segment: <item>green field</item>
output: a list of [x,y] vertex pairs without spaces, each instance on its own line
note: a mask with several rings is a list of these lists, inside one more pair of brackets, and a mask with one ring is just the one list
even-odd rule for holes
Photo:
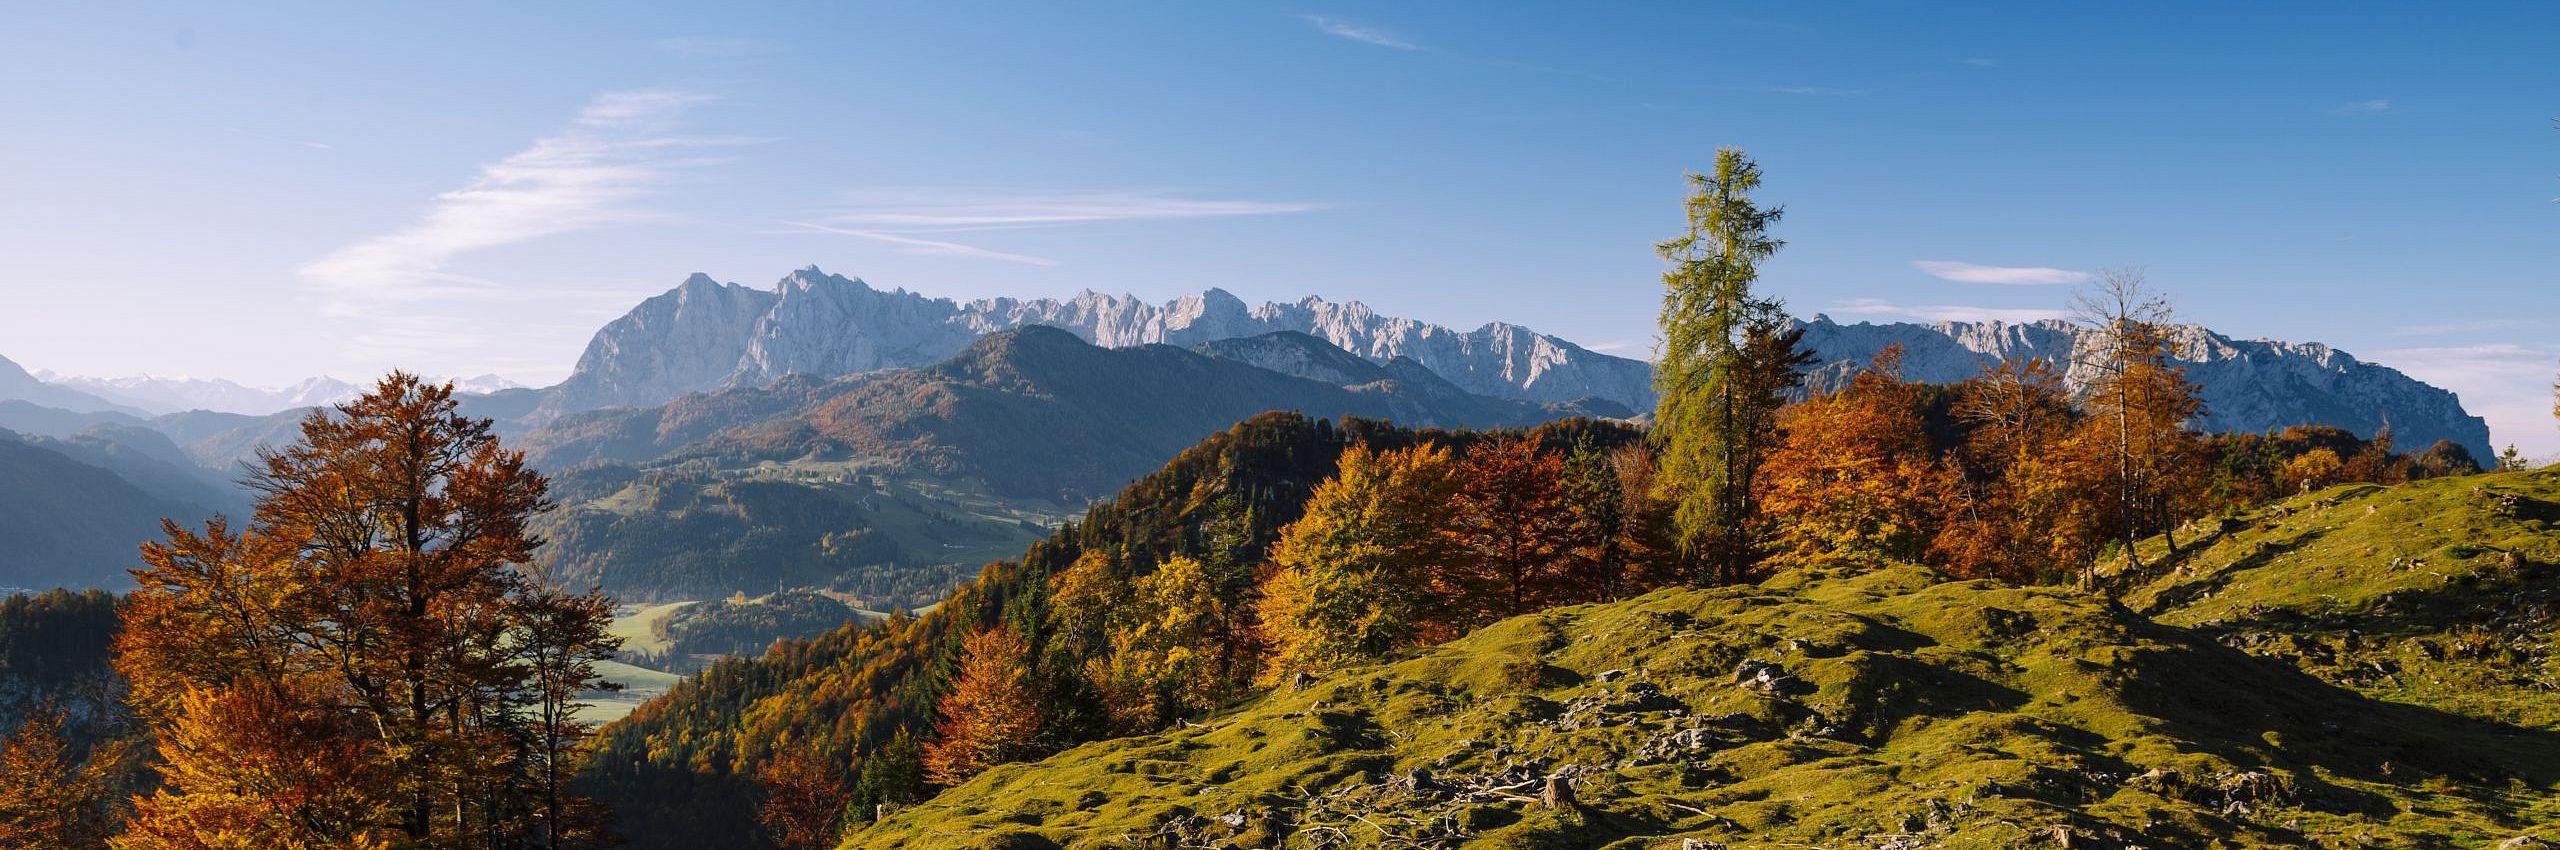
[[622,685],[624,690],[586,694],[588,707],[577,713],[580,718],[599,725],[622,719],[643,703],[665,692],[682,680],[681,676],[607,660],[596,666],[606,680]]

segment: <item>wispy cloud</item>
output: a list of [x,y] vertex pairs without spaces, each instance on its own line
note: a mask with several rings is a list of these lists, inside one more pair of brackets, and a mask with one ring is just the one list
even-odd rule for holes
[[1337,37],[1381,47],[1406,51],[1419,51],[1421,47],[1381,29],[1356,24],[1332,17],[1317,15],[1304,15],[1304,19],[1320,31]]
[[1863,95],[1868,92],[1863,89],[1817,86],[1800,86],[1783,86],[1770,88],[1770,92],[1803,96],[1830,97]]
[[899,246],[911,253],[978,258],[1037,265],[1054,265],[1051,259],[984,248],[937,237],[957,233],[1057,227],[1094,223],[1270,215],[1321,210],[1328,204],[1192,198],[1161,192],[1116,192],[1031,195],[922,189],[881,189],[855,193],[846,204],[810,221],[785,222],[798,230],[852,236]]
[[985,259],[1039,266],[1052,266],[1058,264],[1054,259],[991,250],[954,242],[913,237],[885,231],[838,227],[806,222],[785,222],[790,226],[807,231],[856,237],[900,246],[915,254]]
[[2349,102],[2341,105],[2335,110],[2341,114],[2363,114],[2367,115],[2385,113],[2393,110],[2393,104],[2388,99],[2370,99]]
[[767,43],[754,39],[730,37],[702,36],[681,36],[660,39],[651,44],[656,50],[679,58],[692,59],[731,58],[761,54],[771,49]]
[[1981,57],[1968,57],[1955,60],[1957,64],[1971,67],[1984,68],[1998,67],[1999,63],[1997,59]]
[[2091,273],[2048,267],[2016,266],[1996,266],[1944,260],[1917,260],[1910,263],[1914,268],[1934,277],[1951,281],[2003,285],[2058,285],[2082,283],[2092,278]]
[[2029,322],[2062,318],[2067,314],[2063,310],[2031,308],[2008,308],[1962,305],[1904,305],[1880,299],[1861,298],[1835,304],[1828,312],[1859,316],[1871,316],[1931,322],[1972,321]]
[[1326,205],[1300,202],[1274,202],[1183,198],[1160,192],[1122,192],[1040,195],[958,193],[929,190],[901,189],[859,193],[848,207],[828,219],[831,223],[896,228],[923,228],[955,230],[1054,225],[1091,222],[1216,217],[1293,213],[1322,209]]
[[452,322],[439,321],[435,311],[414,309],[418,304],[460,297],[507,297],[511,291],[492,282],[448,270],[452,260],[470,253],[650,217],[639,202],[682,172],[728,161],[709,152],[762,140],[739,137],[686,137],[674,132],[686,112],[714,98],[685,91],[648,90],[606,93],[594,99],[561,131],[535,141],[528,148],[482,168],[464,187],[436,196],[411,225],[351,244],[303,266],[299,273],[322,293],[327,315],[377,320],[361,344],[391,354],[453,349]]

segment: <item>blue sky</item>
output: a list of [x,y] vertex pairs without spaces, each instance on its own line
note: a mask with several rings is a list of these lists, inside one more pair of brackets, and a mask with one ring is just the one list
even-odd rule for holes
[[1859,319],[2033,316],[2062,308],[2076,273],[2141,265],[2187,318],[2239,336],[2323,341],[2457,390],[2508,441],[2560,453],[2548,406],[2560,301],[2559,5],[1975,4],[1952,10],[1901,4],[810,4],[806,5],[17,4],[0,36],[1,355],[68,374],[189,374],[277,384],[320,372],[355,378],[391,366],[547,382],[563,376],[595,326],[695,271],[760,286],[803,264],[947,297],[1066,295],[1084,287],[1161,299],[1215,285],[1253,301],[1317,294],[1455,326],[1510,320],[1626,355],[1649,352],[1660,267],[1649,246],[1677,229],[1682,170],[1707,167],[1718,145],[1741,145],[1762,162],[1789,247],[1765,269],[1764,287],[1800,313]]

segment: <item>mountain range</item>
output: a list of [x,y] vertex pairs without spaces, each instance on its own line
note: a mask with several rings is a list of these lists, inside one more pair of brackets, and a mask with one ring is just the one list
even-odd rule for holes
[[[462,397],[466,413],[492,418],[572,495],[555,538],[587,574],[644,595],[769,588],[771,578],[753,559],[799,559],[788,580],[823,582],[828,570],[887,569],[875,592],[925,599],[949,582],[912,580],[915,567],[958,564],[1023,543],[1024,533],[1241,417],[1276,409],[1455,428],[1517,426],[1568,416],[1632,418],[1652,408],[1650,366],[1502,322],[1463,331],[1314,297],[1252,306],[1216,288],[1159,304],[1089,292],[1063,299],[949,301],[808,268],[761,290],[696,275],[599,329],[567,380],[539,390],[474,379]],[[288,439],[308,405],[338,400],[356,389],[325,378],[273,390],[214,380],[61,378],[48,382],[0,359],[0,427],[24,434],[17,446],[105,472],[186,517],[237,509],[236,470],[259,447]],[[2239,340],[2192,325],[2175,328],[2181,363],[2203,390],[2207,429],[2254,432],[2300,424],[2332,424],[2366,436],[2388,425],[2404,448],[2447,439],[2489,457],[2488,429],[2449,393],[2317,343]],[[1819,361],[1815,386],[1839,379],[1890,344],[1902,347],[1905,376],[1934,384],[1962,380],[2004,356],[2072,363],[2093,341],[2069,323],[1841,324],[1818,315],[1798,324]],[[760,533],[758,546],[673,566],[664,535],[676,527],[695,537]],[[900,529],[851,543],[874,520]],[[2085,387],[2088,370],[2072,366],[2065,379]],[[37,489],[32,477],[0,485]]]
[[[884,290],[812,267],[792,272],[767,291],[696,275],[605,326],[595,335],[570,378],[549,390],[532,423],[580,410],[661,403],[693,391],[767,384],[793,373],[826,377],[929,364],[955,353],[983,334],[1029,325],[1060,327],[1096,345],[1118,348],[1160,343],[1184,346],[1291,331],[1315,337],[1373,363],[1430,372],[1455,388],[1481,396],[1539,402],[1601,399],[1637,412],[1651,409],[1654,397],[1649,363],[1592,351],[1518,325],[1492,323],[1467,331],[1377,313],[1364,304],[1309,298],[1250,307],[1224,290],[1212,289],[1159,304],[1087,291],[1067,299],[984,299],[962,303],[896,289]],[[2388,424],[2404,446],[2451,439],[2481,458],[2492,454],[2486,421],[2467,413],[2453,394],[2322,344],[2236,339],[2193,324],[2173,328],[2178,362],[2199,385],[2208,409],[2197,425],[2209,430],[2258,432],[2305,424],[2335,425],[2368,437]],[[1888,344],[1903,347],[1905,376],[1930,383],[1959,382],[2004,357],[2050,360],[2064,367],[2066,385],[2082,390],[2093,374],[2082,358],[2096,343],[2087,330],[2062,321],[1841,324],[1821,315],[1795,323],[1818,362],[1816,386],[1860,368]]]
[[1186,346],[1284,331],[1308,334],[1375,362],[1408,358],[1464,390],[1484,396],[1559,403],[1596,396],[1635,409],[1651,407],[1650,370],[1643,362],[1598,353],[1515,325],[1493,323],[1465,332],[1408,319],[1381,316],[1359,302],[1333,303],[1314,297],[1253,307],[1217,288],[1160,305],[1087,291],[1067,300],[997,298],[960,303],[895,289],[886,291],[812,267],[794,271],[768,292],[696,274],[675,289],[650,299],[597,332],[569,378],[553,390],[544,410],[552,415],[602,407],[656,404],[687,393],[734,385],[761,385],[794,373],[829,377],[877,369],[922,366],[950,356],[984,334],[1031,325],[1058,327],[1097,345],[1116,348],[1150,344]]

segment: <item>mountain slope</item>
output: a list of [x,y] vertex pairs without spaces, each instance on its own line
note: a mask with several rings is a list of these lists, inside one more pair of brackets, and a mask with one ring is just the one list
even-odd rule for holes
[[[2309,424],[2332,425],[2370,438],[2388,423],[2401,447],[2423,447],[2444,439],[2462,445],[2476,458],[2494,457],[2485,420],[2467,413],[2454,394],[2321,344],[2234,339],[2195,325],[2172,326],[2180,364],[2198,387],[2208,410],[2195,426],[2205,431],[2257,432]],[[2077,390],[2095,380],[2092,352],[2101,344],[2092,334],[2067,322],[1946,322],[1928,325],[1900,323],[1843,325],[1818,316],[1796,325],[1805,332],[1803,344],[1823,361],[1813,383],[1822,387],[1847,378],[1888,345],[1903,346],[1903,374],[1911,380],[1942,384],[1965,380],[2003,357],[2047,360],[2064,370],[2065,384]]]
[[126,413],[107,411],[82,412],[44,406],[21,400],[0,400],[0,428],[20,433],[51,437],[67,437],[82,430],[101,424],[142,425],[146,420]]
[[[2484,846],[2560,815],[2560,737],[2371,700],[2078,593],[1944,581],[1916,568],[1892,568],[1851,575],[1786,575],[1758,587],[1668,590],[1620,603],[1565,608],[1511,620],[1398,663],[1349,670],[1274,692],[1188,729],[1089,744],[1040,762],[1001,767],[846,838],[846,848],[1183,846],[1672,847]],[[1539,801],[1551,785],[1568,789],[1572,801],[1552,808]]]
[[8,432],[0,432],[0,542],[0,587],[39,589],[55,587],[124,587],[130,582],[124,571],[138,564],[137,545],[157,537],[163,516],[192,522],[211,510],[154,494],[106,469],[89,465]]

